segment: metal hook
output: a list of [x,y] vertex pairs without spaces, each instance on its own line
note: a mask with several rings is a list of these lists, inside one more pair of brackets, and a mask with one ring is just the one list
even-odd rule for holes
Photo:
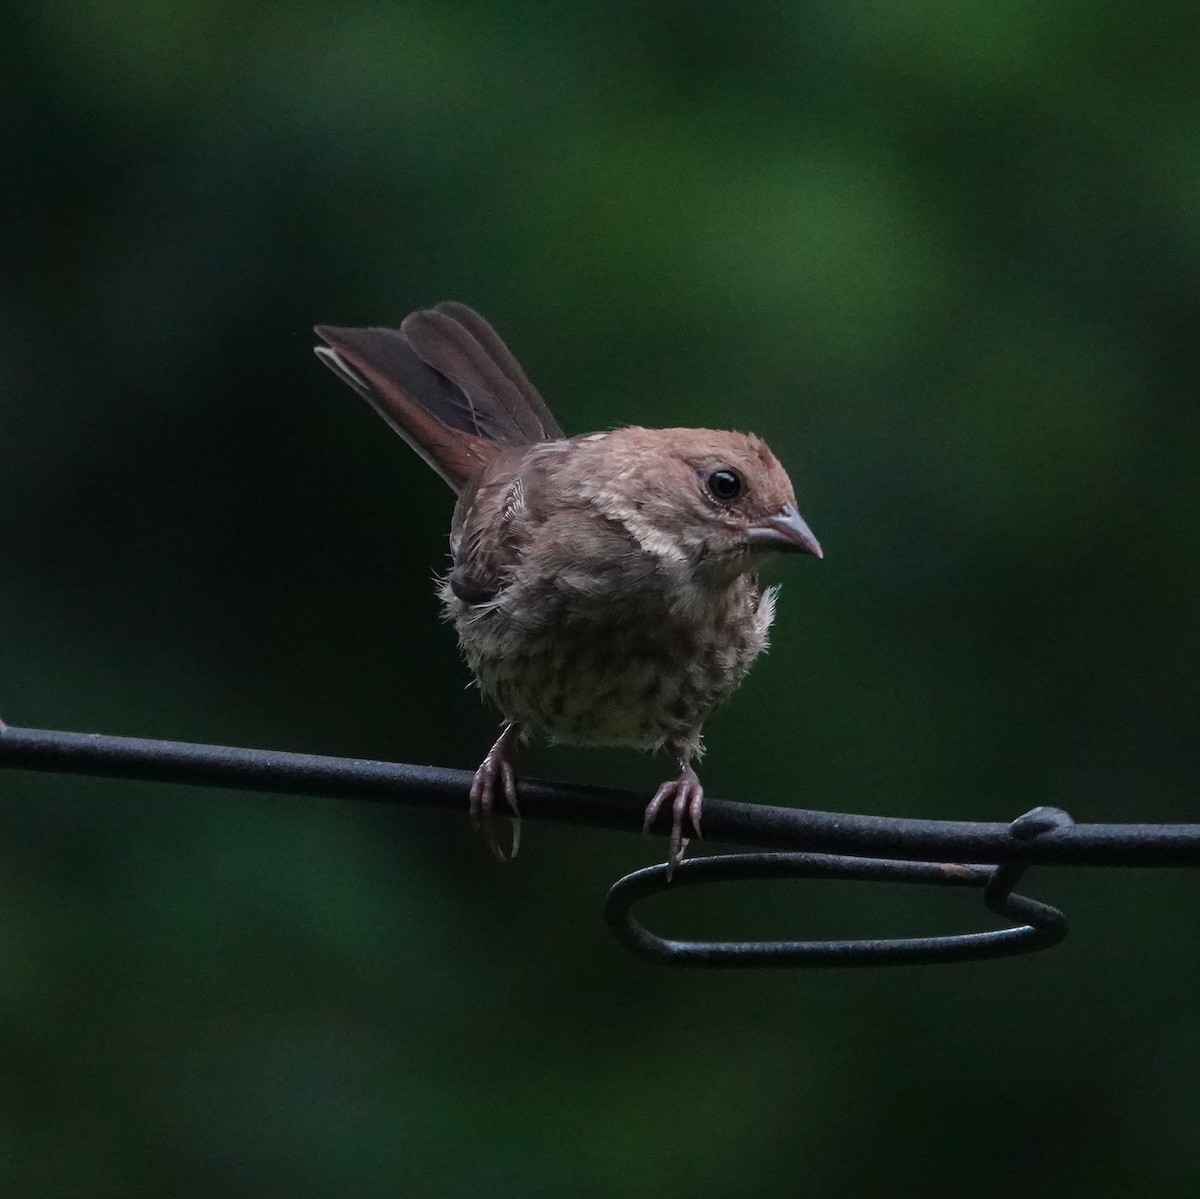
[[[814,878],[981,888],[987,908],[1013,923],[1008,928],[947,936],[867,940],[768,941],[685,941],[663,938],[649,931],[631,915],[632,904],[648,895],[668,889],[667,865],[659,865],[635,871],[610,888],[604,911],[610,930],[625,947],[652,962],[679,966],[741,968],[863,966],[943,963],[1010,956],[1050,947],[1066,936],[1067,924],[1060,910],[1012,891],[1026,866],[1013,862],[998,867],[890,860],[801,853],[763,853],[714,856],[687,860],[676,866],[670,889],[729,881]],[[1027,823],[1022,830],[1027,837],[1045,831]]]

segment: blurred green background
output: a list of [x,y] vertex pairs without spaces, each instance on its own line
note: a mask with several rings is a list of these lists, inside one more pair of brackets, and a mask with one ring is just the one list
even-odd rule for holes
[[[710,795],[895,815],[1006,819],[1046,802],[1088,821],[1195,819],[1200,600],[1200,31],[1195,4],[960,2],[273,3],[233,0],[8,0],[0,28],[0,715],[17,724],[475,766],[494,734],[434,603],[452,498],[429,470],[311,356],[312,323],[384,323],[444,297],[471,302],[495,322],[572,433],[627,422],[748,427],[767,437],[789,468],[827,561],[787,563],[773,650],[708,730]],[[1074,935],[1044,957],[940,969],[736,976],[667,972],[624,954],[598,914],[610,880],[661,855],[661,842],[532,824],[515,867],[495,867],[463,816],[10,773],[0,775],[0,1187],[16,1196],[850,1196],[1194,1196],[1200,1188],[1198,878],[1185,873],[1075,871],[1036,875],[1029,889],[1067,906]],[[858,935],[978,925],[977,901],[800,884],[665,898],[648,914],[664,931]],[[652,789],[668,764],[626,752],[538,748],[525,758],[529,774]]]

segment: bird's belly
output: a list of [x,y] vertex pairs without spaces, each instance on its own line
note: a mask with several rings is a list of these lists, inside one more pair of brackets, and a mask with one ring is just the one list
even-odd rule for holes
[[736,688],[765,644],[766,627],[753,618],[754,608],[743,600],[733,610],[714,612],[707,621],[607,622],[603,620],[558,622],[533,630],[508,620],[503,611],[492,611],[482,620],[457,620],[462,647],[483,691],[509,719],[532,731],[569,743],[650,748],[696,742],[703,719]]
[[600,661],[592,654],[550,653],[481,663],[477,672],[481,686],[508,718],[565,743],[656,747],[672,737],[684,737],[697,728],[716,700],[684,686],[678,669],[648,658]]

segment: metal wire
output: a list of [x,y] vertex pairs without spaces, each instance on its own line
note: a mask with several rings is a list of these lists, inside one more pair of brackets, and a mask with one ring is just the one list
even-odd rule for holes
[[[836,813],[705,799],[704,828],[707,839],[800,853],[752,854],[695,859],[677,869],[672,888],[747,878],[826,877],[864,881],[982,887],[986,904],[1014,927],[947,938],[914,938],[891,941],[751,942],[675,942],[656,937],[628,914],[632,903],[665,885],[665,866],[633,873],[614,886],[605,909],[610,926],[623,944],[652,960],[685,965],[869,965],[960,960],[1017,953],[1048,946],[1065,936],[1066,922],[1057,910],[1011,892],[1024,866],[1200,866],[1200,824],[1076,824],[1058,808],[1040,807],[1009,823],[938,821]],[[0,723],[0,768],[449,808],[464,813],[472,774],[465,771],[358,759],[13,727]],[[522,816],[639,833],[646,796],[613,790],[521,780]],[[670,816],[658,820],[652,832],[667,833]]]
[[[671,881],[663,864],[628,874],[610,889],[604,913],[613,935],[630,950],[655,963],[695,967],[827,967],[938,964],[1015,955],[1049,947],[1061,941],[1068,931],[1065,918],[1059,910],[1011,891],[1025,867],[1018,865],[991,867],[886,860],[799,853],[749,853],[698,858],[679,864]],[[718,882],[810,878],[982,888],[988,909],[1012,922],[1007,928],[955,935],[885,939],[790,941],[684,941],[661,938],[648,930],[630,914],[633,903],[655,892]]]

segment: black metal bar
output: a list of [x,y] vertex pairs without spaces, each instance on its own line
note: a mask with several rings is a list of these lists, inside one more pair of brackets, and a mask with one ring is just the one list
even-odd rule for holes
[[[1073,824],[1054,815],[1054,809],[1039,809],[1014,823],[959,822],[845,814],[714,800],[705,801],[704,830],[710,840],[770,848],[907,860],[1095,866],[1200,866],[1200,824]],[[465,811],[471,773],[444,768],[263,750],[0,726],[0,768],[6,768],[366,801],[448,807]],[[646,795],[573,785],[521,780],[521,803],[524,817],[639,832]],[[654,831],[666,833],[670,815],[658,821]]]

